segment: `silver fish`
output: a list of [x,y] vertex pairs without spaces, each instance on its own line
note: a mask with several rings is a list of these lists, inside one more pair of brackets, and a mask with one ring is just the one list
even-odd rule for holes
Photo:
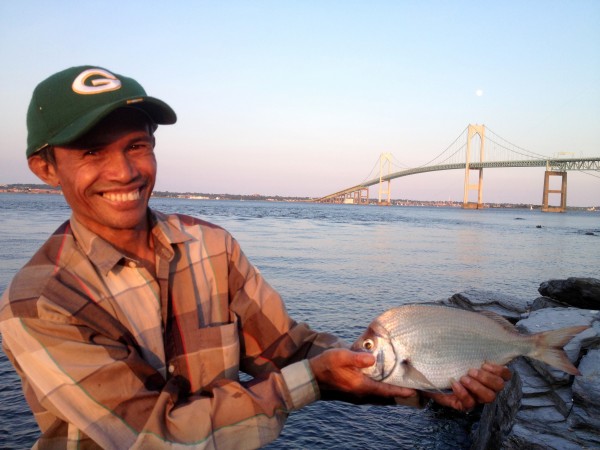
[[539,360],[570,374],[581,375],[568,359],[562,348],[576,335],[589,327],[585,326],[576,326],[528,335],[519,334],[512,324],[499,315],[487,312],[479,313],[449,307],[426,305],[406,305],[387,311],[375,319],[352,346],[352,350],[371,352],[377,360],[374,365],[363,370],[370,378],[400,386],[423,390],[440,390],[449,388],[454,380],[458,380],[471,368],[480,368],[485,361],[503,365],[518,356],[523,355]]

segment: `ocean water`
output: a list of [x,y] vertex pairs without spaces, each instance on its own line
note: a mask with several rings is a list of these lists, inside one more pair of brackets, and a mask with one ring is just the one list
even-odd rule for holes
[[[467,289],[484,289],[517,296],[525,303],[535,300],[540,283],[552,278],[583,277],[600,277],[600,213],[583,211],[554,214],[520,209],[468,210],[448,208],[397,207],[168,199],[151,199],[151,206],[165,212],[177,212],[196,216],[225,227],[238,239],[245,253],[283,297],[291,316],[317,329],[334,333],[350,342],[358,336],[372,319],[389,307],[411,302],[440,300]],[[274,449],[334,448],[339,449],[467,449],[470,443],[464,428],[468,421],[461,415],[438,409],[416,410],[402,407],[349,405],[338,402],[317,402],[291,415],[281,437],[267,448]],[[55,195],[0,194],[0,292],[4,291],[12,277],[42,243],[71,214],[63,198]],[[4,354],[0,352],[0,448],[28,448],[35,442],[38,429],[21,394],[19,380]]]

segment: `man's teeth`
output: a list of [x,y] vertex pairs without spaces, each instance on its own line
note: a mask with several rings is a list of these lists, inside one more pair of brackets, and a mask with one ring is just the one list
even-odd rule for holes
[[111,201],[117,202],[121,202],[139,200],[140,196],[139,190],[135,190],[127,193],[103,193],[103,197]]

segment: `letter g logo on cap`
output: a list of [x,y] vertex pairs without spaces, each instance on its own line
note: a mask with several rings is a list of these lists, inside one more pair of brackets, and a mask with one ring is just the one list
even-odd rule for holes
[[[116,90],[121,87],[121,81],[117,79],[114,75],[107,71],[102,69],[88,69],[79,74],[75,80],[73,81],[72,88],[74,92],[85,95],[96,94]],[[101,76],[101,78],[95,78],[90,81],[90,85],[86,83],[91,76]]]

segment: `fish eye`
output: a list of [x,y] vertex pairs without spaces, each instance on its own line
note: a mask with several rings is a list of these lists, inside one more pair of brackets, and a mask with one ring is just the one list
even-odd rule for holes
[[372,350],[375,346],[374,342],[370,339],[365,339],[362,346],[363,346],[364,349],[368,350]]

